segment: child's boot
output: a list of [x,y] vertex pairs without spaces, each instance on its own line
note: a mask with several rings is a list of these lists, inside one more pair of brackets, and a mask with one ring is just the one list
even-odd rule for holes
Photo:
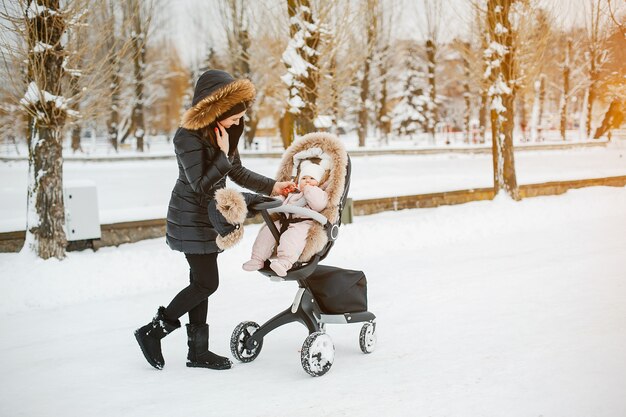
[[264,266],[264,262],[258,259],[253,258],[243,264],[242,267],[245,271],[257,271],[263,267]]
[[293,264],[287,260],[282,258],[271,260],[270,267],[278,276],[283,277],[287,275],[287,271],[290,269]]

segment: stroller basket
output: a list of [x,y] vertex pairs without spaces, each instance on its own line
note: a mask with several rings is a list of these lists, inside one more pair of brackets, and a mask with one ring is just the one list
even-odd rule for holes
[[331,314],[340,314],[347,313],[362,312],[367,310],[367,284],[365,274],[361,271],[348,270],[324,265],[318,265],[314,273],[307,278],[305,284],[314,296],[322,313]]

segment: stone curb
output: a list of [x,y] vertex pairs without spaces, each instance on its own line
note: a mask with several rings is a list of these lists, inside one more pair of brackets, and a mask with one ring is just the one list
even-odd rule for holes
[[[475,147],[424,148],[406,149],[382,149],[378,150],[374,149],[358,149],[348,150],[349,155],[353,157],[366,156],[401,155],[425,155],[448,154],[491,154],[492,151],[490,146],[477,146]],[[158,160],[171,160],[176,159],[174,155],[148,155],[134,155],[111,157],[106,156],[90,158],[91,157],[82,157],[66,156],[63,162],[118,162]],[[594,142],[570,143],[561,143],[530,145],[519,145],[515,146],[515,151],[539,151],[548,150],[550,151],[597,147],[605,147],[608,142],[604,141],[598,141]],[[242,152],[241,156],[245,158],[282,158],[283,152]],[[25,156],[0,156],[0,162],[26,161],[29,159]]]
[[[386,211],[392,211],[406,209],[435,207],[443,205],[450,205],[461,204],[473,201],[490,200],[495,196],[492,188],[473,189],[405,196],[379,198],[353,201],[352,211],[354,215],[368,215]],[[90,248],[95,249],[106,246],[118,246],[125,243],[131,243],[146,239],[164,237],[166,220],[162,219],[145,220],[101,225],[101,239],[92,241],[82,241],[68,243],[68,251]],[[550,182],[520,186],[520,193],[522,198],[562,194],[571,189],[595,186],[603,186],[622,187],[626,186],[626,176],[590,179]],[[23,246],[25,232],[21,231],[0,233],[0,252],[18,252]],[[259,215],[254,218],[248,219],[246,223],[259,223],[263,220]]]

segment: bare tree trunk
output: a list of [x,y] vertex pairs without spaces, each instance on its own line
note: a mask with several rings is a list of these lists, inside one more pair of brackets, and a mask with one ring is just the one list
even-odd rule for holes
[[[244,147],[247,149],[251,149],[256,133],[260,120],[257,112],[253,111],[254,105],[253,108],[249,108],[246,114],[251,113],[251,115],[246,126]],[[265,93],[257,94],[256,101],[256,105],[254,106],[262,107],[265,100]]]
[[586,88],[584,92],[580,106],[579,130],[579,138],[584,140],[588,139],[587,132],[586,134],[587,128],[587,113],[588,107],[587,105],[589,93],[589,88]]
[[387,112],[387,98],[388,94],[387,85],[387,80],[386,75],[382,80],[381,92],[379,118],[378,116],[379,130],[383,137],[383,143],[387,146],[389,143],[389,137],[391,130],[391,120]]
[[137,151],[144,152],[144,139],[145,133],[143,100],[144,102],[144,79],[145,57],[145,34],[142,28],[141,11],[141,3],[137,1],[133,18],[133,34],[132,38],[133,50],[134,74],[135,92],[135,100],[132,115],[132,120],[131,125],[132,133],[136,140],[136,145]]
[[518,101],[519,119],[520,128],[522,132],[522,142],[528,141],[527,132],[528,134],[528,124],[526,108],[526,101],[524,92],[522,91],[517,97]]
[[330,62],[329,72],[330,82],[330,90],[331,98],[330,109],[332,113],[332,133],[337,134],[338,132],[339,108],[339,89],[337,79],[336,77],[337,73],[337,64],[336,53],[337,52],[333,51],[333,55]]
[[598,94],[598,89],[599,75],[602,68],[606,61],[606,44],[608,32],[604,4],[604,0],[589,0],[590,7],[589,19],[586,23],[587,39],[587,51],[589,59],[589,84],[586,104],[585,139],[590,138],[591,134],[594,103]]
[[61,259],[65,257],[65,250],[67,243],[65,232],[63,228],[65,221],[64,203],[63,198],[62,167],[63,163],[60,128],[35,124],[33,131],[34,135],[30,140],[35,151],[29,154],[29,175],[27,237],[24,245],[34,251],[43,259],[54,257]]
[[424,0],[420,2],[423,7],[422,15],[425,17],[424,27],[419,27],[425,40],[425,45],[428,85],[427,95],[428,99],[425,104],[424,119],[424,131],[430,135],[433,144],[436,142],[435,133],[439,119],[437,97],[436,73],[437,63],[437,50],[438,46],[441,41],[440,37],[441,33],[442,13],[444,2],[441,0]]
[[[63,70],[64,49],[61,41],[66,25],[63,14],[59,12],[59,0],[39,0],[37,4],[45,9],[34,16],[24,15],[25,29],[29,51],[28,58],[29,106],[32,117],[29,141],[29,167],[27,232],[24,247],[35,252],[40,258],[47,259],[53,257],[60,259],[65,258],[66,236],[63,228],[65,221],[62,179],[62,168],[63,162],[61,133],[65,120],[66,112],[55,102],[63,100],[61,77]],[[44,97],[46,93],[59,98],[55,100],[49,100]],[[43,48],[34,48],[38,45],[47,45]]]
[[540,74],[539,80],[535,81],[535,94],[533,108],[531,126],[531,139],[534,143],[542,140],[542,122],[545,97],[545,74]]
[[108,60],[110,79],[110,87],[111,91],[109,112],[109,116],[107,122],[107,129],[109,142],[116,153],[118,152],[119,118],[120,94],[120,79],[121,65],[117,43],[117,38],[115,8],[113,1],[110,1],[107,19],[108,41],[108,48],[113,52],[108,56]]
[[293,114],[289,112],[285,112],[283,116],[280,118],[279,123],[280,133],[284,148],[287,149],[293,142],[295,138],[294,122],[293,118]]
[[383,135],[383,143],[388,146],[389,142],[389,137],[391,130],[391,119],[388,113],[387,104],[388,94],[387,81],[388,63],[387,59],[388,45],[385,45],[382,51],[382,59],[379,60],[379,75],[381,78],[381,90],[379,104],[379,109],[376,122],[377,122],[379,132]]
[[360,101],[360,106],[358,118],[359,122],[358,129],[358,141],[359,147],[364,147],[368,130],[368,113],[367,102],[369,94],[369,77],[371,60],[371,56],[368,56],[365,61],[363,69],[363,74],[361,82]]
[[35,122],[34,118],[32,114],[27,113],[25,114],[26,126],[25,133],[26,133],[28,152],[30,158],[30,154],[33,152],[33,148],[34,142],[30,139],[35,136]]
[[570,61],[572,46],[572,40],[568,38],[565,52],[565,56],[563,64],[563,88],[561,97],[560,108],[560,132],[562,140],[566,142],[567,116],[567,105],[570,87]]
[[[303,87],[298,91],[304,104],[297,113],[292,113],[291,117],[283,117],[285,133],[283,137],[283,141],[288,141],[290,145],[296,133],[301,134],[305,134],[315,130],[314,121],[316,117],[316,112],[317,86],[319,79],[319,66],[318,68],[319,54],[317,51],[320,40],[320,34],[319,30],[309,31],[305,26],[309,25],[314,26],[316,23],[313,17],[311,5],[309,0],[287,0],[288,12],[290,20],[290,33],[292,40],[299,30],[306,34],[303,48],[299,48],[302,58],[311,65],[307,69],[306,76],[298,77],[298,84]],[[290,88],[290,101],[292,98],[293,88]],[[295,131],[291,134],[285,132],[290,129]]]
[[[69,88],[71,97],[78,98],[81,92],[80,78],[82,74],[81,68],[83,67],[79,51],[86,49],[82,46],[84,42],[82,35],[76,30],[69,28],[66,31],[66,36],[74,38],[74,42],[75,51],[67,51],[69,56],[65,61],[64,66],[64,70],[69,77]],[[82,130],[80,120],[75,120],[71,125],[71,148],[73,153],[78,151],[83,152],[81,145],[81,134]],[[80,100],[74,99],[70,105],[71,110],[76,114],[80,114]],[[68,64],[72,62],[77,68],[68,69]]]
[[510,8],[513,0],[488,0],[487,7],[487,23],[489,36],[492,41],[489,47],[485,52],[485,56],[489,61],[491,86],[490,91],[491,98],[490,115],[492,130],[492,142],[494,181],[494,190],[497,195],[501,189],[516,201],[520,199],[516,178],[514,162],[513,143],[514,113],[514,96],[511,84],[514,65],[511,25],[509,19]]
[[[306,105],[303,112],[297,117],[296,126],[298,133],[305,134],[315,130],[314,121],[317,115],[316,104],[318,91],[319,73],[319,54],[311,56],[308,61],[313,66],[309,71],[309,75],[304,80],[305,89],[304,90],[304,98]],[[307,47],[313,50],[317,50],[320,42],[320,34],[317,30],[306,42]],[[314,23],[312,12],[308,14],[305,14],[305,18],[308,23]],[[300,0],[302,4],[310,8],[309,0]]]
[[257,116],[256,111],[254,114],[255,117],[249,120],[246,126],[246,130],[245,143],[244,145],[245,149],[251,149],[256,133],[260,119]]
[[[244,30],[238,31],[240,42],[242,52],[239,59],[239,72],[238,77],[251,78],[251,73],[249,53],[251,45],[251,41],[248,30]],[[244,133],[244,146],[246,149],[250,149],[256,133],[256,129],[259,122],[258,114],[255,112],[256,106],[251,106],[247,111],[245,116],[248,122],[246,131]]]
[[471,143],[471,130],[470,126],[471,110],[471,94],[470,90],[471,74],[469,61],[467,55],[468,51],[470,51],[471,46],[469,42],[465,42],[463,45],[465,52],[463,55],[463,65],[464,73],[463,88],[464,92],[463,95],[465,103],[464,118],[464,138],[465,143]]
[[390,63],[390,56],[389,56],[392,25],[392,20],[394,13],[393,8],[389,9],[379,2],[378,12],[379,20],[377,39],[376,44],[377,55],[376,59],[379,84],[379,88],[378,101],[375,116],[375,122],[378,133],[381,137],[381,143],[385,145],[389,144],[389,138],[392,127],[392,119],[389,109],[388,98],[389,94],[388,89],[388,83]]
[[436,46],[432,39],[428,39],[425,44],[426,48],[427,67],[429,90],[429,100],[427,106],[427,131],[431,136],[433,143],[435,142],[435,129],[439,121],[438,116],[438,111],[436,103],[436,79],[435,75],[436,63]]
[[611,140],[611,129],[618,129],[623,122],[624,118],[624,111],[621,109],[624,107],[622,103],[618,98],[613,99],[608,108],[601,124],[596,130],[593,137],[594,139],[598,139],[602,136],[606,134],[609,141]]
[[360,101],[358,134],[359,140],[359,147],[364,147],[368,129],[368,110],[367,103],[370,92],[370,70],[372,62],[375,42],[378,28],[378,0],[369,0],[364,4],[367,9],[365,15],[366,16],[365,23],[366,28],[367,54],[363,67],[363,72],[361,82]]
[[81,127],[79,123],[75,123],[72,127],[71,132],[71,146],[73,153],[74,153],[78,151],[82,153],[83,151],[81,145],[81,131],[82,131]]
[[120,100],[119,95],[120,81],[119,70],[120,72],[119,59],[112,53],[110,63],[113,68],[111,72],[111,100],[109,118],[107,122],[108,135],[109,141],[115,152],[118,152],[119,118],[119,110]]
[[[287,109],[279,121],[281,136],[284,148],[287,149],[291,144],[295,138],[296,131],[295,120],[295,116]],[[298,0],[287,0],[287,6],[289,18],[291,23],[289,28],[291,37],[292,39],[297,32],[299,28],[293,22],[297,13],[296,9],[300,4]],[[292,100],[292,90],[290,87],[289,92],[289,99]]]
[[599,72],[596,68],[596,57],[594,51],[592,51],[590,66],[589,77],[590,84],[589,85],[586,106],[587,106],[586,115],[586,119],[585,128],[586,138],[589,138],[591,134],[591,127],[593,111],[593,106],[596,96],[596,91],[598,79],[598,72]]
[[479,120],[479,125],[480,143],[485,143],[485,138],[487,123],[487,112],[488,100],[487,89],[482,89],[480,97]]
[[544,139],[543,133],[544,115],[545,104],[546,86],[546,75],[542,73],[540,76],[539,102],[539,114],[537,126],[538,131],[537,140],[542,142]]
[[[485,82],[481,83],[480,98],[480,103],[478,116],[479,128],[480,140],[480,144],[485,143],[486,129],[487,125],[488,101],[488,87]],[[488,45],[486,36],[485,32],[482,32],[480,37],[481,39],[481,50],[483,51],[487,50]],[[482,74],[485,74],[487,69],[487,61],[483,58]],[[481,23],[478,27],[482,27]]]
[[[71,133],[71,148],[74,153],[77,151],[83,152],[81,145],[81,126],[79,122],[75,121],[72,126]],[[77,76],[71,76],[70,83],[70,87],[73,96],[77,96],[80,93],[79,88],[79,81]],[[78,101],[74,101],[71,106],[73,111],[78,111],[79,107]]]

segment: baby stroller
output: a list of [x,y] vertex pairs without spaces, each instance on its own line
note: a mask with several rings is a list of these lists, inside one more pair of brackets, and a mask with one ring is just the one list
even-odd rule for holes
[[252,362],[260,354],[265,336],[278,327],[296,321],[304,325],[309,333],[302,346],[301,363],[304,370],[312,376],[321,376],[330,370],[334,359],[334,345],[326,330],[326,324],[364,323],[360,331],[359,344],[363,353],[372,353],[376,343],[376,330],[375,315],[367,310],[366,278],[362,271],[355,271],[319,264],[328,254],[338,236],[341,214],[346,202],[350,182],[351,164],[345,148],[335,135],[318,132],[308,134],[294,142],[286,152],[277,176],[278,182],[295,178],[302,158],[325,158],[330,161],[330,170],[327,179],[321,185],[329,195],[329,205],[320,213],[306,208],[284,205],[278,200],[261,203],[251,207],[259,212],[278,243],[281,234],[273,222],[278,216],[283,224],[288,219],[288,213],[304,215],[316,221],[309,233],[304,251],[285,277],[278,277],[267,262],[259,272],[275,281],[295,281],[299,285],[292,305],[260,326],[252,321],[241,322],[233,331],[230,343],[232,355],[243,363]]

